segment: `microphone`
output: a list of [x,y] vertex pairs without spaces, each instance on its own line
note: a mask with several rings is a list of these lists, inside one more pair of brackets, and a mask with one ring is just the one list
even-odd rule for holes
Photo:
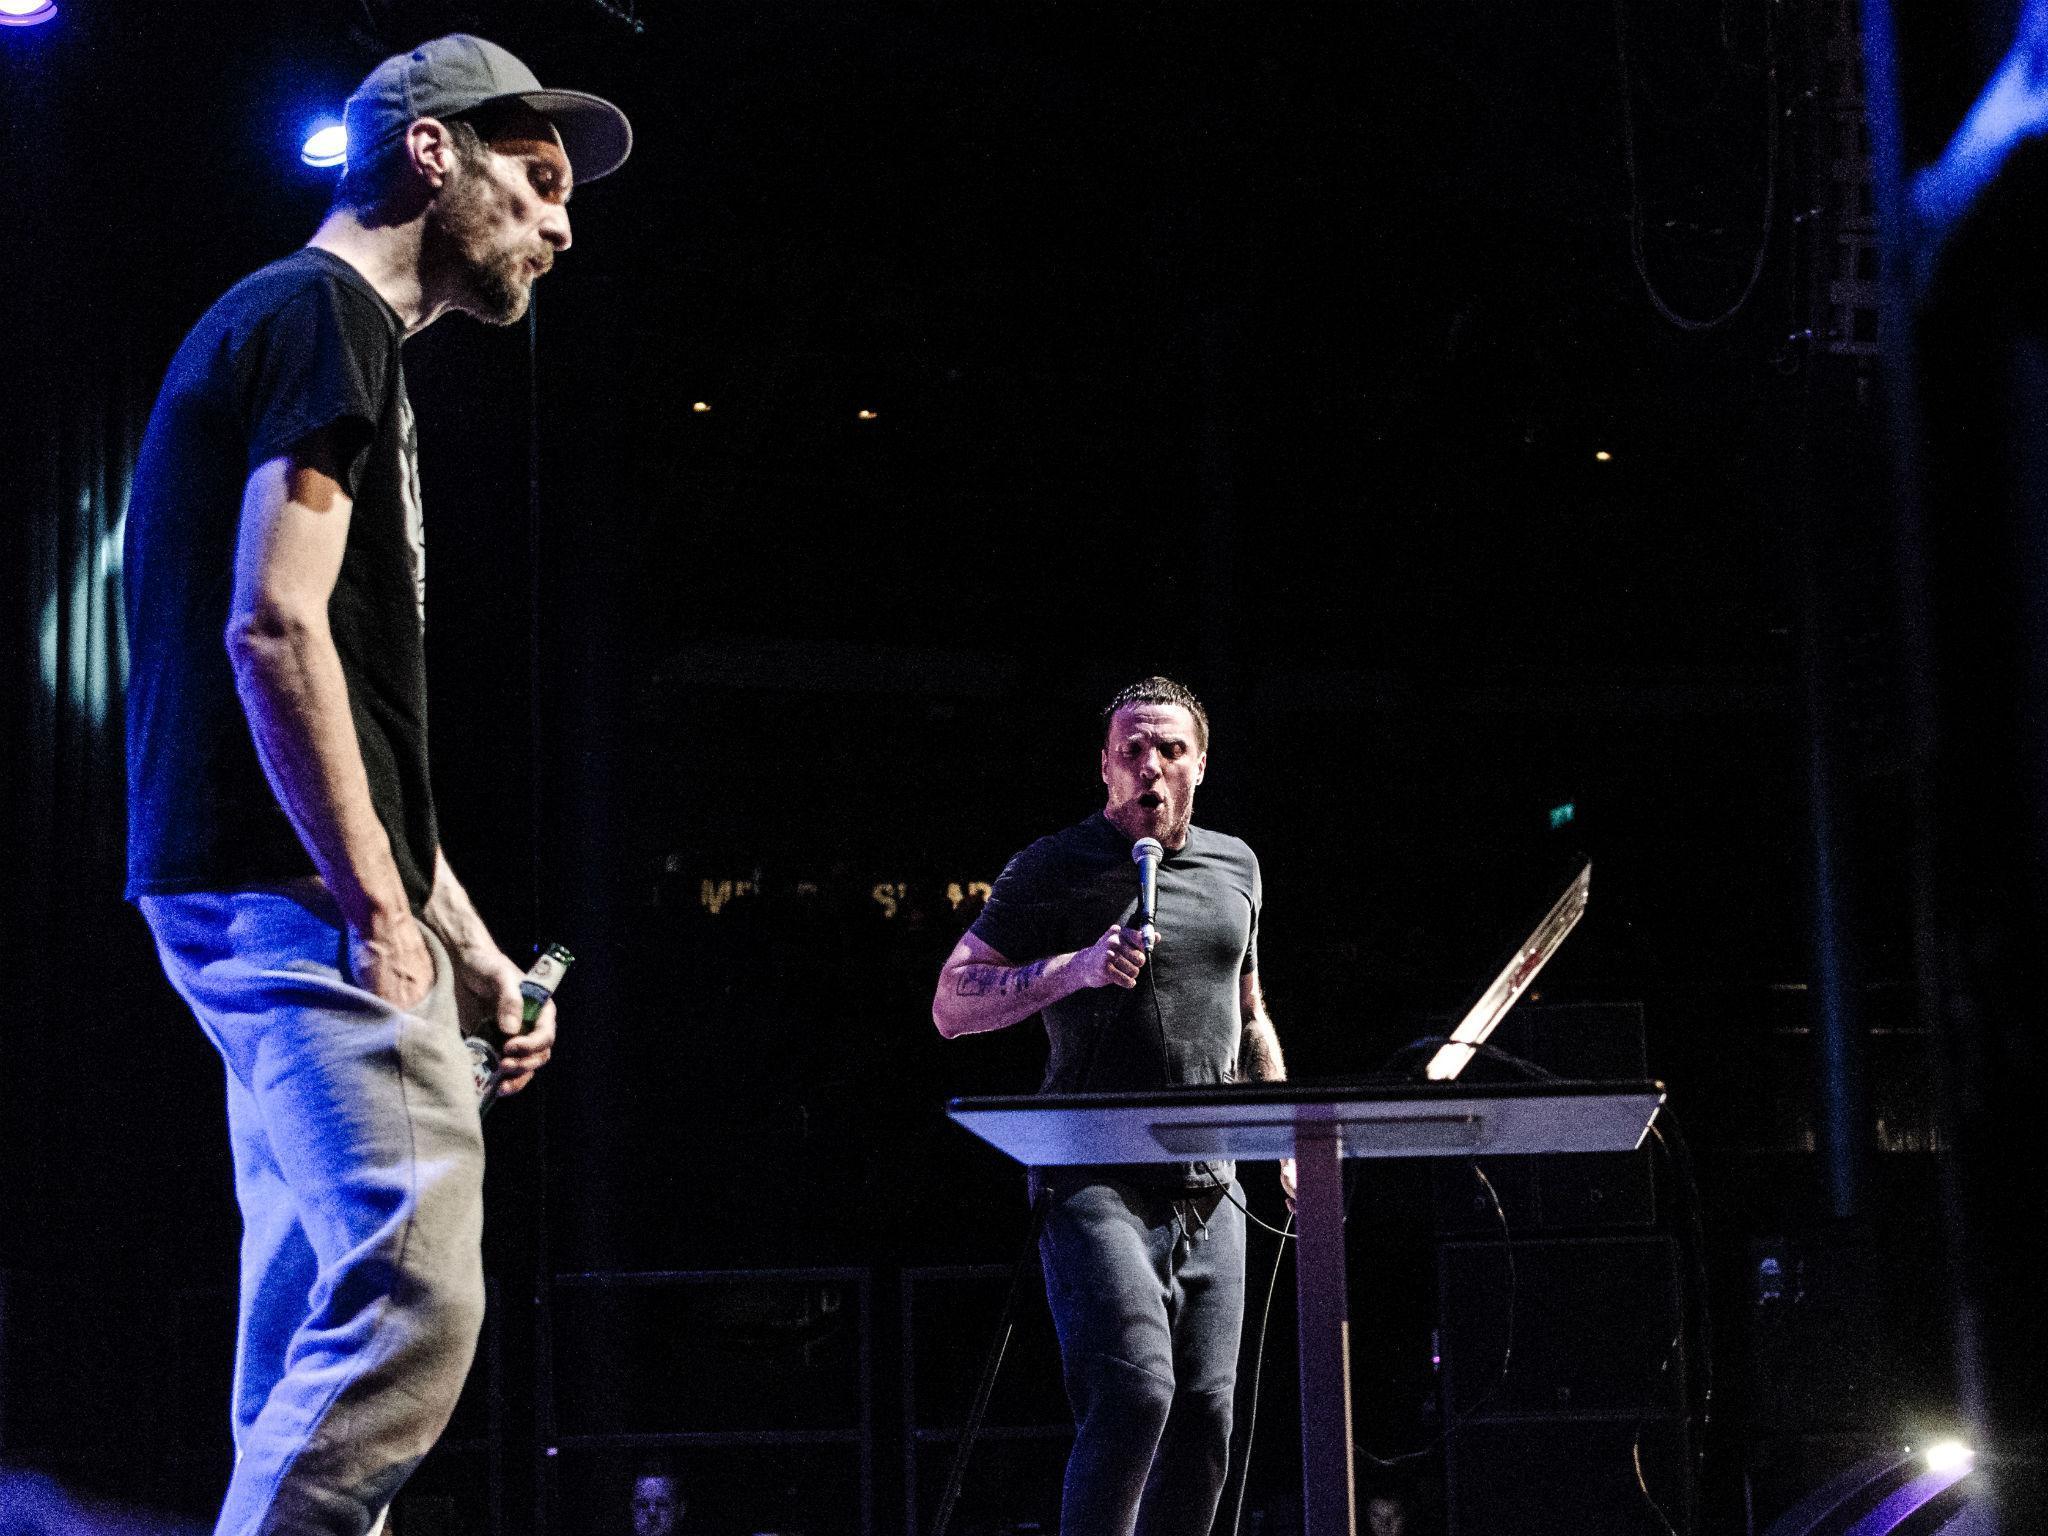
[[1164,850],[1160,842],[1151,836],[1136,840],[1132,847],[1131,855],[1139,870],[1139,896],[1137,914],[1148,952],[1155,946],[1157,938],[1156,924],[1157,906],[1157,875]]

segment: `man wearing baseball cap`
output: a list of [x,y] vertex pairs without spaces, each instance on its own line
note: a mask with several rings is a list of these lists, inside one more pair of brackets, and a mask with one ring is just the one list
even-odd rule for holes
[[511,1093],[548,1060],[555,1031],[552,1004],[521,1034],[520,968],[494,942],[441,851],[427,768],[422,504],[401,343],[450,309],[503,325],[525,314],[533,284],[570,245],[570,191],[616,169],[630,151],[630,126],[616,106],[583,93],[545,89],[523,63],[491,42],[460,35],[438,39],[376,67],[346,104],[350,156],[334,205],[308,246],[237,283],[198,323],[176,354],[152,415],[135,475],[127,526],[129,882],[169,975],[226,1062],[230,1134],[244,1231],[233,1418],[237,1462],[216,1531],[222,1536],[280,1532],[364,1536],[447,1423],[470,1365],[483,1312],[480,1126],[463,1029],[499,1031]]

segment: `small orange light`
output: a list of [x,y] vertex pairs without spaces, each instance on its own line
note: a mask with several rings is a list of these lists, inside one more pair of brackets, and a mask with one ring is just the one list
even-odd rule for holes
[[1598,462],[1609,462],[1612,457],[1611,453],[1605,450],[1597,450],[1594,456]]
[[859,420],[868,421],[877,419],[877,414],[874,410],[864,408],[858,411],[857,415]]
[[693,402],[691,409],[693,413],[702,414],[710,412],[711,406],[707,401],[700,401]]

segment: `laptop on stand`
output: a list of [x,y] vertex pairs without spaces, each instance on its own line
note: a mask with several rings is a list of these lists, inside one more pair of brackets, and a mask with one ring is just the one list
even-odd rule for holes
[[1494,980],[1484,990],[1428,1062],[1424,1074],[1429,1081],[1452,1081],[1463,1071],[1506,1014],[1523,995],[1585,913],[1589,897],[1591,864],[1583,865],[1527,939],[1510,956]]

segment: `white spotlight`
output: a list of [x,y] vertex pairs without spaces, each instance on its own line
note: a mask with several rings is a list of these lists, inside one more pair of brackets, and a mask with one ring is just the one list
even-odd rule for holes
[[1975,1458],[1973,1451],[1959,1440],[1944,1440],[1929,1446],[1923,1454],[1927,1468],[1932,1472],[1938,1473],[1967,1471],[1973,1466]]
[[341,123],[325,120],[312,126],[303,142],[299,157],[305,164],[317,168],[330,168],[345,164],[347,144],[346,130]]
[[0,0],[0,26],[25,27],[39,25],[55,18],[58,9],[52,0]]

